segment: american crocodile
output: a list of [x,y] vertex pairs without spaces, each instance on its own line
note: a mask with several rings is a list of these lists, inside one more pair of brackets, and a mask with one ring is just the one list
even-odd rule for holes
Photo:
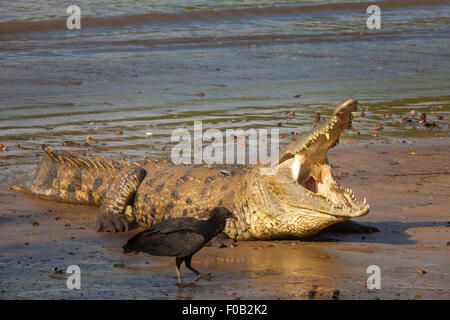
[[[357,100],[349,99],[339,104],[328,121],[321,123],[303,138],[295,141],[280,155],[277,174],[262,174],[259,165],[229,167],[194,165],[176,165],[166,160],[149,160],[137,163],[120,162],[115,160],[109,161],[104,158],[83,158],[73,153],[58,153],[50,149],[46,149],[39,165],[17,188],[45,199],[82,204],[96,205],[100,207],[97,222],[97,231],[121,232],[128,229],[130,219],[147,226],[171,218],[186,216],[202,218],[202,214],[219,206],[227,208],[238,218],[234,221],[228,221],[224,232],[233,240],[264,240],[308,237],[334,224],[365,215],[369,212],[369,203],[356,200],[352,190],[341,186],[334,180],[326,152],[337,144],[341,133],[351,126],[352,112],[356,111],[358,104]],[[133,206],[133,210],[126,210],[127,206]]]

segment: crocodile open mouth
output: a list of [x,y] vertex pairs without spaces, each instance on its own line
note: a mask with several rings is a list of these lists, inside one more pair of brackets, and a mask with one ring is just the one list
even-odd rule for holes
[[[290,167],[291,175],[291,182],[297,186],[300,197],[298,204],[290,200],[290,204],[306,209],[313,208],[313,210],[337,216],[343,216],[352,217],[364,215],[369,212],[369,206],[366,202],[366,198],[362,201],[357,201],[351,189],[341,187],[333,177],[331,168],[328,161],[328,150],[336,146],[339,140],[340,134],[351,126],[352,118],[352,112],[356,111],[358,103],[356,100],[350,99],[340,104],[336,109],[333,115],[328,121],[321,124],[302,140],[291,146],[283,155],[280,159],[280,168]],[[302,195],[305,194],[306,198]]]
[[354,212],[369,210],[369,206],[366,202],[366,198],[362,201],[357,201],[351,189],[341,187],[334,178],[329,164],[322,164],[310,161],[309,159],[301,155],[296,155],[293,161],[291,169],[292,171],[292,177],[301,188],[310,193],[315,197],[319,197],[326,200],[330,206],[340,210],[342,209]]

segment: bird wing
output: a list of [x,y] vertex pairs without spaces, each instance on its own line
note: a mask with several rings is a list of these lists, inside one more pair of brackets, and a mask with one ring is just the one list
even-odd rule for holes
[[182,258],[193,254],[202,248],[206,242],[205,238],[200,234],[190,231],[182,230],[169,233],[149,233],[144,231],[131,238],[123,247],[125,252],[144,252],[152,255],[165,256],[175,256],[179,258]]

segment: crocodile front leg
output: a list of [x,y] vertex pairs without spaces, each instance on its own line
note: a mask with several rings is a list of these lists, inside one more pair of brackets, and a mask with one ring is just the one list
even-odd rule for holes
[[135,166],[121,172],[117,178],[118,179],[113,180],[107,192],[105,199],[101,205],[97,219],[97,224],[96,229],[100,232],[118,232],[127,231],[129,227],[128,221],[124,214],[125,209],[127,204],[136,192],[142,180],[143,180],[147,172],[141,167]]

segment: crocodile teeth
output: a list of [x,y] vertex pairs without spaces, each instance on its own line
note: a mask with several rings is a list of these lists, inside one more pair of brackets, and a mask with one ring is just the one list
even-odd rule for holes
[[329,139],[330,141],[330,136],[328,132],[326,132],[325,135],[328,141]]
[[366,197],[365,196],[363,203],[363,205],[366,205],[367,199],[366,201]]

